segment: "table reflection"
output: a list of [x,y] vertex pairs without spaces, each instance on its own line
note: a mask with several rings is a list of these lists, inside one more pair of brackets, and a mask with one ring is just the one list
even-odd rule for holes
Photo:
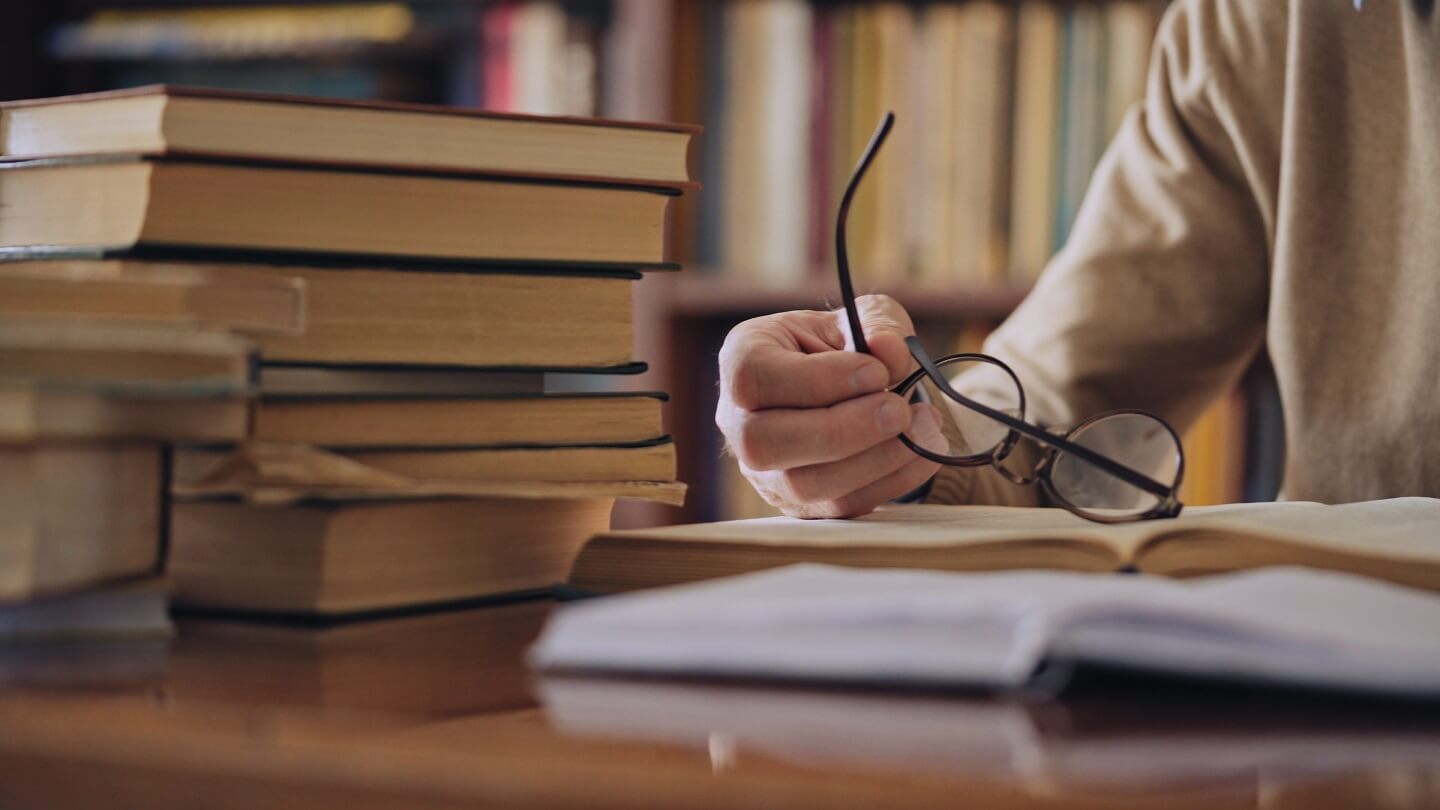
[[1082,686],[1059,697],[1035,701],[997,699],[981,695],[885,694],[677,682],[555,677],[538,682],[537,689],[550,725],[564,735],[620,741],[657,743],[707,751],[716,771],[742,768],[754,758],[837,772],[869,771],[971,779],[981,777],[1014,784],[1033,796],[1184,794],[1203,791],[1253,795],[1256,807],[1318,806],[1407,808],[1440,807],[1440,710],[1432,708],[1229,690],[1148,689],[1117,679],[1100,688]]

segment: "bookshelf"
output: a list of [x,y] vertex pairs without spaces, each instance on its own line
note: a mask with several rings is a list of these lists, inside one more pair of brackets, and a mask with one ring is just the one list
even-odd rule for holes
[[[734,323],[769,312],[831,306],[836,300],[829,232],[839,186],[882,109],[896,109],[902,122],[852,216],[852,257],[861,289],[890,293],[909,308],[928,346],[970,346],[1011,311],[1065,235],[1092,168],[1130,101],[1139,95],[1151,36],[1164,0],[937,0],[933,2],[829,2],[825,0],[657,0],[302,2],[255,0],[69,0],[27,7],[0,36],[0,97],[37,96],[162,81],[560,113],[697,122],[708,127],[691,159],[705,190],[682,200],[670,222],[671,254],[687,266],[681,275],[655,274],[637,288],[637,353],[651,361],[651,372],[613,385],[673,392],[668,418],[693,499],[684,510],[639,505],[617,513],[623,526],[734,517],[743,508],[713,425],[716,352]],[[130,52],[57,51],[58,31],[74,31],[109,13],[263,12],[273,7],[307,20],[319,13],[401,13],[409,24],[389,35],[318,41],[287,49],[177,53],[137,47]],[[1228,398],[1199,434],[1212,477],[1202,497],[1263,497],[1273,484],[1278,425],[1248,394]],[[1257,446],[1270,461],[1259,483],[1252,468]],[[1245,385],[1263,387],[1263,363]]]

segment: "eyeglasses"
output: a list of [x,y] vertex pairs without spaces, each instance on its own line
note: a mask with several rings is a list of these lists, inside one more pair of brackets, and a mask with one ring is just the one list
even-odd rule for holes
[[[1140,410],[1116,410],[1093,416],[1065,433],[1054,433],[1025,421],[1025,393],[1015,372],[1002,361],[984,354],[964,353],[932,359],[913,335],[905,343],[920,368],[890,390],[907,398],[932,395],[924,382],[950,402],[950,414],[959,429],[959,439],[952,438],[946,452],[931,451],[902,434],[899,439],[915,453],[941,464],[960,467],[993,466],[1002,476],[1019,485],[1038,484],[1051,500],[1084,519],[1102,523],[1120,523],[1177,517],[1183,507],[1176,494],[1184,472],[1183,448],[1175,430],[1159,416]],[[845,234],[850,203],[863,177],[894,125],[894,114],[887,112],[864,150],[845,189],[837,215],[835,245],[840,287],[856,352],[871,354],[863,332],[850,273]],[[1042,446],[1041,458],[1031,469],[1016,471],[1008,462],[1022,436]],[[962,378],[968,395],[956,389]]]

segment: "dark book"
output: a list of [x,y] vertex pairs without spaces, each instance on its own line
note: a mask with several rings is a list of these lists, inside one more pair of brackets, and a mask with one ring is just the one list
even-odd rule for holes
[[287,396],[460,396],[539,395],[546,390],[546,374],[538,371],[497,371],[447,368],[401,367],[360,368],[313,366],[266,365],[260,368],[260,390],[262,395]]

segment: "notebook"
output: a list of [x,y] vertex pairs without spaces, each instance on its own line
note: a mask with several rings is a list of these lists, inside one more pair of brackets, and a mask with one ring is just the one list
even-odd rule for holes
[[615,672],[853,684],[1021,689],[1078,665],[1097,665],[1182,676],[1433,699],[1440,698],[1440,597],[1349,574],[1281,566],[1191,580],[1036,571],[968,573],[890,569],[866,570],[805,563],[706,583],[582,602],[560,610],[529,655],[533,665],[543,670]]
[[1298,565],[1358,573],[1417,588],[1440,590],[1440,499],[1400,498],[1340,505],[1299,502],[1247,504],[1189,508],[1178,519],[1109,526],[1088,522],[1060,509],[927,505],[890,506],[857,520],[807,521],[789,518],[771,518],[609,533],[591,540],[578,559],[569,581],[580,590],[610,592],[667,585],[748,572],[798,562],[818,562],[865,567],[929,568],[964,571],[1039,568],[1097,572],[1133,568],[1153,574],[1182,577],[1273,565]]

